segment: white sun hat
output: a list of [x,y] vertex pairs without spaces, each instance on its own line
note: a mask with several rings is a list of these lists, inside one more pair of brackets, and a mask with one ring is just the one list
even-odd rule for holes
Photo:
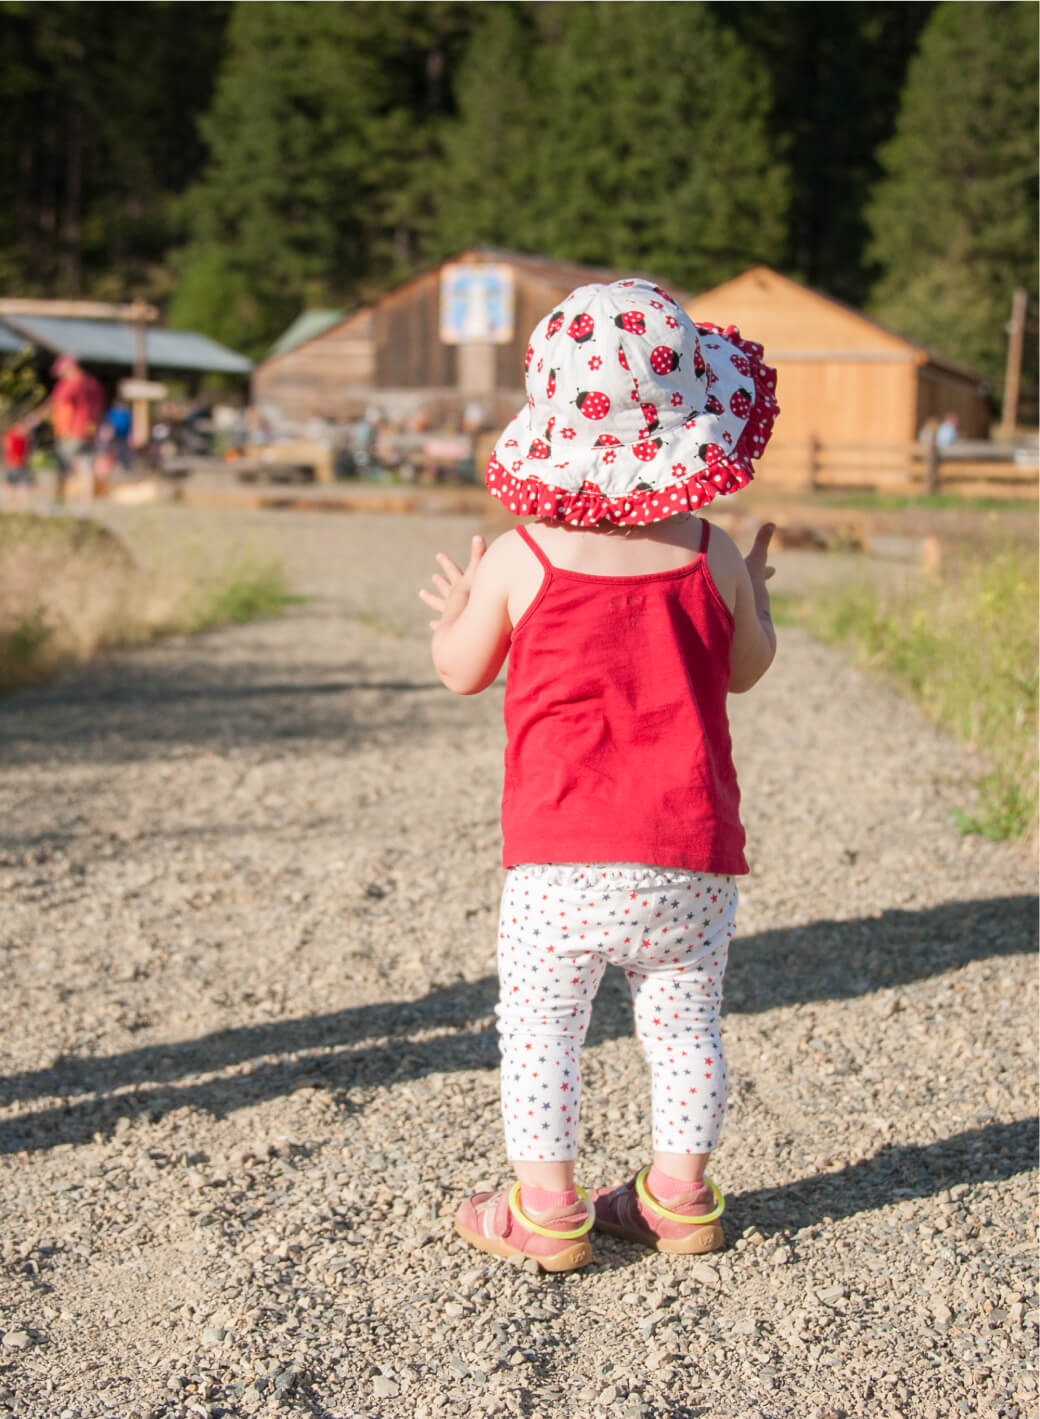
[[748,483],[754,474],[750,463],[764,451],[778,411],[775,395],[776,372],[762,362],[762,346],[742,339],[737,329],[695,323],[668,293],[646,280],[631,278],[607,285],[593,284],[575,289],[535,327],[525,356],[527,403],[500,435],[484,474],[488,489],[514,513],[589,527],[603,521],[621,525],[648,524],[705,504]]

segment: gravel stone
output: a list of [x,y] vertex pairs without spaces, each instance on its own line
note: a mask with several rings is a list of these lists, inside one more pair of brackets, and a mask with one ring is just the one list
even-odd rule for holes
[[[592,1265],[579,1275],[550,1276],[473,1252],[451,1228],[460,1198],[509,1178],[500,1132],[494,1024],[502,685],[463,700],[441,689],[429,664],[427,614],[415,594],[441,548],[457,557],[477,528],[471,518],[252,514],[164,507],[162,530],[213,549],[247,540],[282,557],[301,600],[284,617],[104,657],[45,686],[0,701],[0,1084],[2,1404],[20,1419],[310,1414],[346,1419],[635,1414],[651,1419],[825,1419],[1035,1414],[1035,868],[1024,848],[959,835],[951,810],[971,811],[979,761],[932,728],[905,699],[798,632],[784,628],[775,668],[731,709],[751,861],[727,974],[724,1028],[732,1089],[726,1132],[710,1173],[726,1194],[727,1253],[708,1259],[669,1256],[597,1234]],[[582,1185],[616,1184],[646,1161],[649,1088],[624,981],[607,972],[584,1053]],[[775,586],[815,592],[877,564],[780,549]],[[104,514],[144,557],[156,513],[115,507]]]

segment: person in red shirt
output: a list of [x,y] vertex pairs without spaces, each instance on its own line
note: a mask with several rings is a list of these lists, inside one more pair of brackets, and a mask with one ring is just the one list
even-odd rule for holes
[[[735,329],[696,324],[670,296],[648,281],[579,287],[535,327],[525,359],[528,402],[500,436],[484,476],[488,487],[516,515],[537,519],[500,537],[489,549],[475,536],[465,570],[444,555],[423,601],[434,610],[432,653],[438,676],[456,694],[473,694],[491,685],[507,656],[505,781],[502,808],[504,888],[498,942],[502,1113],[516,1184],[498,1193],[477,1193],[457,1209],[455,1228],[472,1245],[501,1257],[534,1258],[542,1269],[565,1272],[591,1260],[591,1227],[669,1252],[700,1253],[723,1247],[722,1194],[704,1175],[726,1111],[726,1066],[718,1024],[729,941],[735,932],[736,877],[748,871],[726,709],[727,695],[752,688],[776,653],[766,580],[771,524],[760,529],[746,560],[729,537],[697,515],[705,504],[748,483],[776,418],[775,373]],[[595,994],[608,962],[624,968],[653,1082],[653,1161],[627,1183],[587,1194],[575,1184],[581,1080],[580,1055]]]
[[63,500],[69,476],[76,474],[80,478],[86,502],[93,497],[93,462],[96,437],[105,412],[106,400],[102,385],[71,356],[61,355],[51,368],[57,380],[48,398],[32,415],[32,425],[49,418],[54,432],[55,450],[59,468],[59,493]]

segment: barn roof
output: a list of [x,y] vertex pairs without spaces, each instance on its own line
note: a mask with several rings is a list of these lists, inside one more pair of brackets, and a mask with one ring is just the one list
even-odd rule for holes
[[[514,251],[506,248],[476,246],[464,250],[432,266],[421,269],[411,277],[368,301],[344,311],[318,310],[304,311],[273,344],[265,356],[265,361],[283,356],[311,340],[320,338],[334,328],[351,322],[376,308],[383,302],[397,298],[447,265],[487,262],[509,265],[547,282],[571,287],[598,282],[607,283],[634,275],[648,276],[645,271],[621,270],[566,261],[542,255]],[[660,284],[670,291],[684,305],[689,299],[688,293],[661,279]]]
[[[982,383],[982,376],[976,371],[885,326],[860,310],[816,289],[801,284],[764,265],[756,265],[733,278],[682,303],[693,316],[718,299],[724,304],[728,299],[739,297],[742,290],[756,283],[770,287],[794,303],[808,304],[869,336],[879,337],[874,343],[901,350],[918,364],[927,364],[977,383]],[[773,332],[763,339],[763,333],[750,329],[743,334],[767,345],[768,352],[776,359],[797,355],[807,358],[802,346],[785,351]],[[820,358],[852,358],[861,351],[866,358],[866,347],[861,347],[844,351],[836,347],[818,351]]]
[[342,309],[310,309],[302,312],[273,344],[267,352],[265,358],[285,354],[311,339],[315,338],[345,319],[347,312]]
[[[135,360],[135,331],[132,325],[120,321],[4,312],[0,318],[0,331],[18,342],[8,348],[20,348],[27,342],[54,353],[66,354],[91,363],[133,367]],[[195,332],[149,327],[145,331],[145,356],[150,368],[245,374],[253,368],[250,360],[204,335]]]

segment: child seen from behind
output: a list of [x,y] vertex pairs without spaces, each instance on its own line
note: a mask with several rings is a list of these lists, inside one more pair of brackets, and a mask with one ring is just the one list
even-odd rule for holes
[[[508,655],[503,829],[505,882],[498,941],[502,1113],[515,1186],[470,1198],[459,1208],[455,1227],[470,1244],[501,1257],[533,1257],[545,1271],[569,1271],[591,1260],[591,1227],[669,1252],[703,1253],[723,1246],[721,1193],[704,1175],[721,1130],[726,1102],[726,1072],[719,1027],[723,980],[737,906],[736,878],[747,871],[726,709],[726,695],[751,689],[776,653],[767,589],[770,525],[760,528],[746,561],[728,536],[696,515],[709,500],[747,484],[776,419],[775,374],[736,330],[695,324],[666,292],[644,280],[579,287],[536,326],[525,358],[528,402],[500,436],[486,473],[487,486],[515,515],[535,518],[486,546],[475,536],[464,570],[443,554],[424,601],[434,610],[432,656],[442,683],[462,695],[490,686]],[[586,1193],[575,1181],[581,1084],[580,1055],[597,989],[608,962],[625,970],[652,1079],[652,1162],[627,1183]]]

